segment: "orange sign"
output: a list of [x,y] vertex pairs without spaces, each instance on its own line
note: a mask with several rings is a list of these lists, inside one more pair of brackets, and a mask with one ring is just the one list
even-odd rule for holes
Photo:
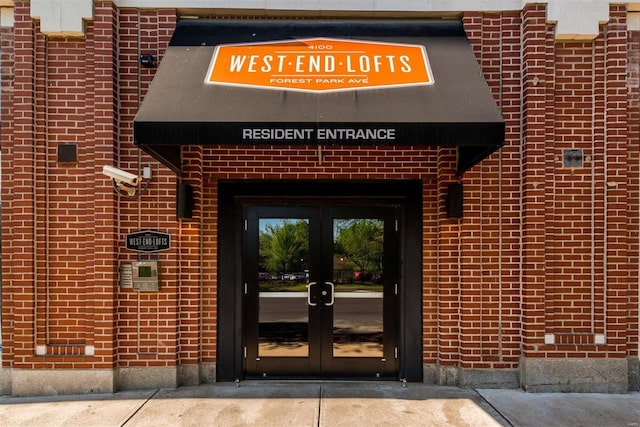
[[389,87],[396,86],[429,85],[434,83],[424,45],[386,43],[354,40],[317,38],[311,39],[262,43],[219,45],[216,49],[204,83],[211,84],[318,92]]

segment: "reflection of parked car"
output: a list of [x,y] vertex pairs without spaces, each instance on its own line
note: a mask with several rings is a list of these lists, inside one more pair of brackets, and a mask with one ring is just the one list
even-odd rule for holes
[[270,274],[265,272],[259,272],[258,279],[259,280],[261,281],[268,280],[271,278]]
[[301,280],[305,279],[306,276],[305,273],[299,272],[295,273],[288,273],[284,274],[283,279],[283,280],[287,281]]
[[353,275],[353,279],[356,281],[361,281],[370,280],[372,279],[372,275],[370,272],[354,271]]

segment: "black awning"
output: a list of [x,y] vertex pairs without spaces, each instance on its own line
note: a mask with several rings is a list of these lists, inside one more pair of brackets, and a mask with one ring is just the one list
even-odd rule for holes
[[[365,145],[444,146],[458,147],[458,172],[465,172],[504,144],[504,122],[478,65],[461,23],[457,21],[439,20],[181,20],[178,25],[149,90],[134,121],[134,142],[175,171],[180,172],[180,147],[184,145]],[[248,87],[244,85],[212,84],[205,82],[217,46],[231,44],[263,44],[276,41],[292,44],[313,38],[384,44],[419,45],[426,53],[433,78],[433,84],[377,86],[373,88],[311,91],[282,88]],[[276,58],[270,63],[260,57],[252,69],[276,67]],[[403,64],[393,55],[384,55],[384,61],[396,61],[399,68]]]

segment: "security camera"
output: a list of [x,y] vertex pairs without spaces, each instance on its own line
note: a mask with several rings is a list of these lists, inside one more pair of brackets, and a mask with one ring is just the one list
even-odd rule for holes
[[103,174],[113,179],[119,183],[125,183],[131,185],[137,186],[140,180],[140,178],[136,175],[119,169],[111,166],[105,165],[103,168]]
[[126,185],[125,183],[116,181],[114,185],[114,186],[121,194],[125,194],[132,197],[136,194],[136,188]]

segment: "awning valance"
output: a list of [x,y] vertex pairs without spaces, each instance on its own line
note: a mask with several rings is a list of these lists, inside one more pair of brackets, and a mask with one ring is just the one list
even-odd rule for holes
[[181,20],[134,121],[134,142],[178,173],[181,169],[180,153],[182,145],[377,145],[458,147],[458,170],[463,173],[504,144],[504,122],[478,65],[460,21],[443,20]]

